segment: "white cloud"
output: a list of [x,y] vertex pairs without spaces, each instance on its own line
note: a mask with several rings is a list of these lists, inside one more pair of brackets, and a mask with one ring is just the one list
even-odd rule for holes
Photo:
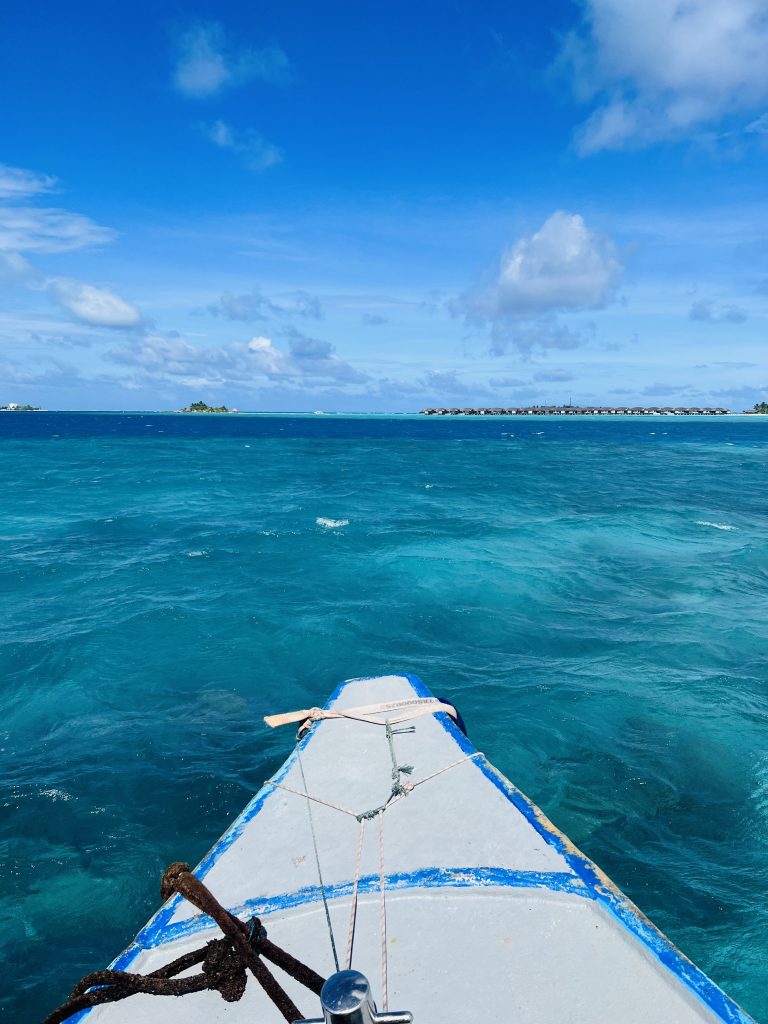
[[[0,397],[0,401],[8,401],[8,386],[19,386],[32,385],[36,387],[58,383],[65,370],[57,360],[48,358],[46,366],[27,366],[9,360],[0,362],[0,377],[5,393]],[[16,397],[12,399],[18,401]]]
[[502,257],[499,275],[494,285],[480,300],[480,309],[487,308],[487,315],[511,314],[516,315],[529,315],[561,310],[598,307],[604,304],[614,288],[622,269],[613,241],[591,231],[580,215],[557,210],[532,236],[518,240]]
[[116,362],[138,368],[153,378],[173,376],[200,376],[200,372],[203,367],[210,371],[219,360],[221,349],[205,350],[193,345],[178,337],[148,335],[142,336],[135,344],[127,345],[111,351],[108,355]]
[[729,115],[753,110],[768,99],[768,0],[584,0],[582,26],[566,37],[559,62],[570,69],[578,98],[599,103],[577,134],[577,146],[583,155],[606,149],[641,147],[655,141],[682,138]]
[[485,383],[466,381],[456,370],[429,370],[416,381],[420,389],[419,393],[423,395],[428,399],[430,404],[449,404],[453,401],[469,406],[479,403],[490,398],[491,393]]
[[338,382],[361,383],[368,377],[335,355],[334,346],[328,342],[306,336],[293,328],[285,333],[288,339],[291,365],[296,368],[301,376],[326,378]]
[[0,165],[0,253],[17,253],[26,252],[59,253],[100,245],[112,240],[114,233],[83,215],[62,209],[13,204],[19,200],[24,200],[51,191],[57,182],[55,178],[25,169]]
[[292,304],[282,309],[288,315],[297,315],[303,317],[314,319],[323,319],[323,310],[321,302],[319,298],[303,290],[299,290],[294,293]]
[[768,113],[763,113],[757,118],[745,126],[744,131],[747,133],[761,136],[768,135]]
[[228,69],[223,55],[216,46],[215,29],[206,29],[202,25],[188,31],[182,38],[179,45],[180,55],[175,71],[174,80],[177,89],[190,96],[201,97],[216,93],[228,82],[231,73]]
[[284,354],[275,348],[271,340],[263,336],[258,336],[251,339],[246,346],[247,354],[263,372],[269,375],[280,375],[286,373],[286,358]]
[[[114,233],[83,215],[66,210],[14,205],[0,202],[0,279],[33,291],[44,291],[52,301],[81,324],[98,327],[129,329],[140,327],[144,321],[139,309],[109,289],[64,277],[46,277],[27,261],[22,253],[63,253],[104,244],[114,239]],[[12,200],[21,196],[29,197],[50,190],[56,182],[54,178],[18,168],[11,168],[0,165],[0,199]]]
[[56,180],[53,176],[44,175],[25,169],[0,164],[0,199],[16,199],[28,197],[51,191],[56,186]]
[[221,25],[214,23],[198,23],[191,27],[178,38],[177,45],[178,54],[174,75],[174,83],[177,90],[188,97],[203,98],[215,95],[225,89],[241,86],[254,79],[258,79],[275,84],[281,84],[288,80],[290,73],[290,65],[287,56],[281,48],[275,45],[261,49],[237,48],[232,46]]
[[29,263],[20,254],[13,252],[4,252],[0,251],[0,281],[7,281],[17,283],[27,283],[32,281],[37,277],[36,273]]
[[224,293],[217,302],[208,306],[208,311],[215,316],[222,315],[229,319],[243,322],[264,321],[278,311],[278,307],[269,299],[254,288],[249,293],[237,294],[230,292]]
[[47,281],[47,291],[51,299],[79,322],[87,325],[117,329],[134,329],[142,325],[142,315],[138,308],[109,289],[70,279],[52,278]]
[[234,342],[220,346],[197,346],[179,337],[145,334],[135,342],[114,350],[109,354],[114,361],[136,368],[144,380],[154,382],[183,379],[214,385],[251,388],[268,382],[277,383],[291,382],[300,385],[328,382],[344,385],[355,385],[365,383],[369,378],[335,355],[331,343],[310,338],[292,330],[288,338],[288,351],[280,350],[269,337],[257,336],[246,342]]
[[61,209],[4,206],[0,205],[0,251],[48,253],[60,253],[98,246],[113,240],[115,236],[113,231],[96,223],[86,216]]
[[262,171],[281,163],[284,154],[279,148],[262,137],[258,132],[251,130],[237,132],[229,125],[222,121],[218,121],[210,125],[204,126],[204,133],[212,143],[220,148],[227,149],[240,156],[248,169],[255,171]]
[[747,320],[747,314],[743,309],[731,304],[719,304],[712,300],[702,298],[693,302],[689,312],[690,320],[720,323],[730,323],[734,324],[741,323]]
[[580,336],[559,324],[555,318],[555,313],[600,308],[611,298],[623,270],[616,247],[611,240],[592,231],[580,215],[557,210],[532,236],[521,238],[502,255],[498,272],[490,284],[467,293],[452,304],[453,311],[463,313],[469,322],[491,326],[492,349],[497,355],[512,345],[524,351],[540,348],[572,348],[581,342]]
[[576,348],[588,341],[588,336],[584,333],[570,328],[559,322],[556,316],[550,315],[521,320],[510,317],[500,317],[490,322],[491,354],[497,356],[504,355],[511,347],[528,356],[536,350],[549,350],[553,349],[568,350]]
[[224,293],[217,302],[208,306],[208,311],[215,316],[222,315],[229,319],[244,322],[265,321],[273,317],[287,317],[298,316],[307,318],[322,319],[323,315],[321,302],[318,298],[305,291],[300,290],[293,293],[287,303],[277,303],[261,293],[256,287],[249,292],[241,294],[229,292]]

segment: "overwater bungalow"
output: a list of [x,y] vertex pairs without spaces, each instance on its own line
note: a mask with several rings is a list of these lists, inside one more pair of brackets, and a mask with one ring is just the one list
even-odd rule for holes
[[730,411],[726,408],[684,407],[579,407],[568,405],[564,406],[537,406],[512,408],[484,407],[449,408],[429,407],[421,410],[422,415],[505,416],[637,416],[661,416],[665,415],[696,416],[730,415]]

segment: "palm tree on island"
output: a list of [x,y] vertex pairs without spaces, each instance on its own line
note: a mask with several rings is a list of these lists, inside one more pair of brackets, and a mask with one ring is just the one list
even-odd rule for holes
[[179,410],[180,413],[214,413],[218,414],[225,413],[237,413],[237,409],[230,409],[225,405],[214,407],[202,401],[197,401],[192,403],[188,406]]

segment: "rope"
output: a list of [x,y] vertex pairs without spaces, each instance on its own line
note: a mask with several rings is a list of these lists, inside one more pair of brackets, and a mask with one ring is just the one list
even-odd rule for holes
[[282,790],[289,793],[330,808],[339,812],[350,816],[354,818],[358,817],[355,812],[331,803],[320,798],[291,788],[281,783],[278,783],[271,780],[265,780],[264,785],[268,785]]
[[336,972],[340,970],[338,956],[322,873],[314,823],[304,770],[299,746],[297,741],[296,751],[304,788],[304,794],[307,798],[307,808],[318,876],[329,935]]
[[405,789],[409,791],[431,780],[453,768],[465,762],[473,759],[477,757],[484,757],[483,753],[479,751],[475,752],[464,757],[441,768],[422,779],[412,783],[406,784]]
[[385,888],[384,859],[384,813],[379,816],[379,857],[380,879],[380,928],[381,950],[382,1007],[385,1013],[388,1009],[388,957]]
[[[389,808],[391,804],[407,795],[419,786],[433,779],[443,773],[469,760],[484,756],[479,750],[439,769],[422,779],[412,782],[398,783],[399,787],[396,794],[393,792],[385,803],[371,810],[358,813],[330,802],[308,793],[297,790],[272,780],[265,780],[264,785],[268,785],[288,793],[319,804],[359,820],[370,820]],[[399,770],[405,773],[414,769],[410,766],[401,766]]]
[[[45,1018],[43,1024],[61,1024],[74,1014],[97,1005],[118,1001],[137,993],[178,996],[205,990],[217,990],[226,1002],[237,1002],[245,992],[248,971],[252,973],[287,1022],[294,1022],[304,1017],[261,959],[269,960],[318,996],[325,979],[269,940],[258,918],[243,923],[223,907],[184,862],[175,862],[164,872],[160,892],[164,901],[177,892],[217,923],[225,938],[212,940],[199,949],[193,950],[147,975],[111,970],[89,973],[75,986],[69,999]],[[347,718],[385,726],[392,767],[392,788],[386,801],[378,807],[359,814],[309,794],[299,747],[297,755],[304,793],[268,779],[266,784],[306,799],[317,870],[335,966],[339,971],[339,961],[322,872],[311,803],[315,802],[356,819],[359,824],[345,966],[351,968],[355,935],[365,822],[379,816],[379,872],[382,1002],[385,1013],[388,1008],[388,963],[384,845],[384,813],[397,801],[418,787],[466,761],[483,756],[480,752],[472,753],[414,782],[402,780],[414,770],[412,765],[398,765],[393,735],[415,731],[414,727],[393,730],[392,726],[423,714],[445,711],[455,717],[455,709],[434,698],[419,698],[339,712],[314,709],[266,719],[272,727],[290,721],[304,721],[298,736],[309,723],[324,718]],[[405,709],[405,714],[382,722],[369,714]],[[176,977],[197,964],[202,964],[199,974]]]
[[[345,961],[345,969],[351,969],[358,902],[358,895],[365,822],[379,817],[379,889],[382,993],[382,1005],[385,1012],[388,1007],[388,960],[384,853],[384,815],[394,802],[406,796],[416,788],[469,760],[484,756],[479,750],[448,764],[419,780],[403,782],[401,776],[413,773],[413,766],[398,764],[393,737],[400,733],[415,731],[413,727],[397,730],[391,728],[391,723],[385,722],[387,738],[392,766],[392,789],[387,800],[377,808],[356,814],[352,811],[309,794],[300,754],[298,758],[304,787],[304,793],[268,779],[266,784],[306,799],[308,808],[312,801],[349,816],[355,817],[360,824],[355,859],[355,868]],[[338,971],[338,962],[326,895],[320,867],[319,856],[312,817],[310,813],[313,840],[323,902],[336,965]]]
[[352,956],[356,921],[358,897],[358,890],[361,866],[361,857],[366,819],[362,818],[360,823],[357,847],[355,861],[355,871],[353,883],[353,888],[347,944],[345,962],[345,970],[351,969]]
[[[187,863],[175,862],[165,871],[161,884],[161,896],[165,900],[177,892],[219,925],[226,937],[208,942],[205,947],[191,951],[148,975],[109,970],[90,973],[76,984],[69,999],[45,1018],[44,1024],[60,1024],[79,1011],[101,1004],[118,1001],[137,993],[179,996],[208,989],[217,990],[226,1002],[236,1002],[243,996],[247,982],[246,968],[254,975],[286,1021],[293,1022],[304,1017],[260,958],[268,959],[318,996],[324,983],[323,977],[268,940],[258,917],[244,923],[227,911],[213,896],[203,883],[192,874]],[[201,973],[181,978],[175,976],[198,963],[202,964]]]
[[244,926],[218,903],[204,885],[192,875],[187,864],[178,862],[171,865],[165,872],[161,885],[161,895],[167,900],[175,891],[186,897],[190,903],[212,918],[229,938],[245,964],[251,971],[288,1022],[298,1019],[290,1014],[300,1013],[249,944]]
[[391,777],[393,782],[390,794],[385,802],[377,807],[356,815],[358,820],[370,820],[384,812],[393,801],[405,795],[409,791],[401,781],[402,775],[410,775],[414,770],[412,765],[398,765],[394,747],[393,737],[395,733],[415,732],[414,726],[399,730],[393,730],[390,723],[386,721],[386,736],[388,743],[392,765]]
[[[301,723],[300,733],[312,723],[320,720],[344,718],[376,725],[397,724],[425,714],[445,713],[456,719],[458,713],[452,705],[444,703],[437,697],[413,698],[370,705],[344,710],[313,708],[263,717],[265,722],[271,729],[290,723]],[[403,714],[396,717],[389,717],[389,712],[403,710]],[[386,722],[374,717],[378,714],[388,714]]]

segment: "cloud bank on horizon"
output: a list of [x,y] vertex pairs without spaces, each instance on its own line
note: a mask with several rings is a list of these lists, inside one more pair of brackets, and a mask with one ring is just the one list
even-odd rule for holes
[[[148,2],[94,25],[88,1],[74,15],[83,46],[52,99],[55,62],[33,89],[21,6],[0,72],[0,89],[19,98],[19,119],[6,118],[0,168],[0,399],[61,407],[173,408],[197,397],[253,409],[411,410],[427,404],[634,400],[665,399],[740,407],[766,397],[765,345],[768,262],[764,184],[768,151],[768,0],[590,0],[558,3],[556,20],[493,0],[486,10],[457,14],[438,38],[431,33],[437,0],[414,12],[351,12],[340,0],[321,11],[310,5],[258,17],[243,3],[223,2],[214,22],[194,13],[170,25]],[[55,43],[58,19],[54,7],[38,28]]]

